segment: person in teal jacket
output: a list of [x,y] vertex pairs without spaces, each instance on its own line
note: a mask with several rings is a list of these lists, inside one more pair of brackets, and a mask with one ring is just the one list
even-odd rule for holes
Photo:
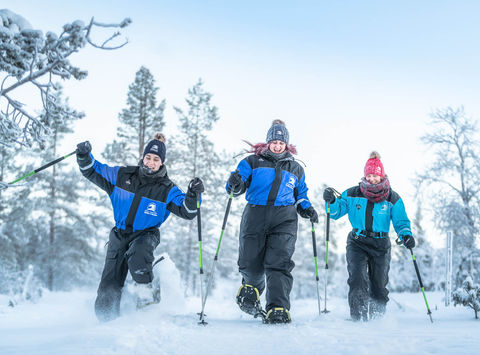
[[406,213],[403,201],[399,195],[390,188],[389,181],[378,153],[372,152],[364,168],[364,176],[359,184],[344,191],[340,196],[336,197],[334,188],[327,187],[322,195],[326,203],[326,208],[330,207],[330,217],[336,220],[347,214],[353,230],[348,234],[346,258],[349,277],[348,282],[349,287],[348,300],[352,319],[366,321],[383,315],[388,301],[388,292],[387,288],[391,245],[389,237],[390,221],[392,222],[394,229],[400,240],[406,248],[413,248],[415,244],[411,229],[410,221]]

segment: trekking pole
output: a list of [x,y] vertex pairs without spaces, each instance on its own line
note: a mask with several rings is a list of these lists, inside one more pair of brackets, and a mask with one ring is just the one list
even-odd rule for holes
[[312,235],[313,253],[314,257],[315,273],[316,283],[317,295],[318,307],[319,315],[321,315],[321,301],[319,287],[318,262],[317,264],[317,253],[316,240],[314,223],[312,221]]
[[324,309],[321,313],[327,313],[329,312],[326,307],[327,299],[327,294],[328,272],[328,261],[329,245],[330,223],[330,203],[327,203],[327,210],[326,229],[326,233],[325,244],[326,248],[325,263],[325,283],[324,290],[325,288],[324,299]]
[[54,160],[27,174],[21,177],[20,177],[13,181],[9,183],[0,182],[0,190],[1,190],[5,189],[18,182],[43,170],[75,154],[76,150],[66,155]]
[[233,197],[233,190],[231,190],[228,201],[222,225],[222,228],[217,246],[216,252],[212,264],[209,275],[208,274],[207,288],[204,297],[202,301],[202,309],[200,314],[200,320],[199,324],[208,324],[204,320],[205,315],[204,312],[206,302],[213,278],[214,273],[216,264],[218,260],[219,251],[220,249],[221,243],[226,226],[227,221],[229,214]]
[[[201,223],[200,202],[200,193],[198,193],[197,196],[197,221],[198,233],[199,255],[200,275],[200,279],[201,299],[203,303],[204,294],[203,291],[203,274],[204,274],[203,270],[202,249],[202,242],[201,227]],[[198,323],[200,324],[207,325],[204,321],[201,316],[201,322]]]
[[427,299],[425,294],[424,287],[422,281],[417,263],[415,257],[413,253],[412,248],[409,248],[413,261],[415,269],[419,283],[424,299],[426,305],[427,311],[427,313],[431,321],[432,324],[433,322],[433,320],[431,315],[432,313],[429,307]]

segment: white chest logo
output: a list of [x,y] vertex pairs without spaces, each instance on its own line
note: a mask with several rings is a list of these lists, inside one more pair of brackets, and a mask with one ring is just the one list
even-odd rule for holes
[[292,189],[294,189],[296,180],[295,181],[295,176],[294,178],[293,176],[289,178],[289,180],[286,184],[286,186]]
[[388,209],[388,207],[387,203],[383,203],[380,208],[380,209],[379,213],[382,214],[386,214]]
[[156,216],[158,215],[156,210],[157,206],[155,203],[149,203],[149,204],[145,210],[144,213],[149,215]]

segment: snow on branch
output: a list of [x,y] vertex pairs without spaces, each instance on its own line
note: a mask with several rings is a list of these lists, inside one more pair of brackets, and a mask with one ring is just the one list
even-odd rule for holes
[[473,309],[475,314],[475,319],[478,319],[478,313],[480,310],[480,285],[474,284],[470,275],[464,281],[462,287],[453,292],[452,296],[455,306],[459,304]]
[[[59,90],[54,81],[59,79],[68,80],[72,79],[81,80],[87,76],[87,71],[75,66],[70,62],[69,57],[87,45],[104,50],[112,50],[120,48],[127,44],[128,40],[118,45],[111,45],[121,32],[117,31],[98,44],[92,40],[91,36],[96,27],[125,29],[132,21],[128,18],[117,24],[105,24],[97,22],[92,18],[88,25],[79,20],[64,25],[62,31],[59,35],[48,31],[44,36],[42,31],[32,29],[31,25],[23,17],[3,8],[0,13],[0,144],[9,145],[16,143],[27,146],[37,143],[42,147],[49,132],[49,115],[57,110],[57,102],[54,94]],[[39,93],[43,108],[46,114],[40,117],[25,108],[24,99],[20,98],[19,88],[33,88]]]

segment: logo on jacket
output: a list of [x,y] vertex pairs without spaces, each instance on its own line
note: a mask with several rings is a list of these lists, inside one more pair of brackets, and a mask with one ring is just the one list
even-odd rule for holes
[[150,215],[154,216],[158,216],[157,211],[156,212],[157,205],[154,203],[149,203],[149,204],[145,210],[144,213]]
[[357,211],[358,210],[360,210],[362,206],[360,204],[356,204]]
[[387,213],[388,207],[387,203],[383,203],[380,208],[380,212],[378,213],[382,214],[386,214]]
[[294,178],[293,176],[289,178],[289,180],[286,184],[286,186],[292,189],[294,189],[295,185],[295,176]]

